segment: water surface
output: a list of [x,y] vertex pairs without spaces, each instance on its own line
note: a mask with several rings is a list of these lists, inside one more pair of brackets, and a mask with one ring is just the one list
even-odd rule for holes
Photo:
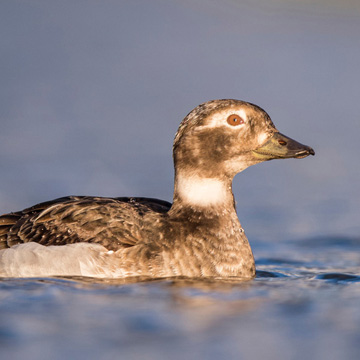
[[258,243],[254,247],[258,270],[256,279],[249,281],[238,279],[155,279],[99,280],[82,278],[70,279],[3,279],[0,283],[0,354],[5,358],[62,359],[66,358],[137,359],[217,359],[221,358],[238,359],[258,358],[275,359],[356,359],[360,354],[360,311],[359,307],[360,287],[360,239],[350,238],[318,238],[286,243],[276,246]]

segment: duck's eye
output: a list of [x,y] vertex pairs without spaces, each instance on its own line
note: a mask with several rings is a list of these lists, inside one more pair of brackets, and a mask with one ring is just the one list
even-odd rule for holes
[[227,119],[227,123],[232,126],[236,126],[239,125],[244,124],[244,120],[238,115],[236,114],[231,114]]

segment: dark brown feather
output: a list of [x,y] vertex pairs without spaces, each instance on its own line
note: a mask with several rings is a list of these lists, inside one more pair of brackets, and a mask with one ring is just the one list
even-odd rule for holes
[[135,245],[139,240],[143,239],[142,219],[145,214],[152,212],[159,214],[167,212],[171,206],[169,202],[148,198],[108,198],[81,196],[69,196],[38,204],[22,211],[0,216],[0,249],[7,248],[19,243],[37,242],[43,245],[62,245],[80,242],[98,243],[110,250],[114,250]]

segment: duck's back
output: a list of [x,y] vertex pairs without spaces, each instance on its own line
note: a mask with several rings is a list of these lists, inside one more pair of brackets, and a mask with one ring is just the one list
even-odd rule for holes
[[0,216],[0,250],[5,249],[17,244],[32,242],[36,242],[42,245],[64,245],[83,242],[100,244],[109,250],[116,250],[132,246],[143,240],[142,222],[145,215],[148,217],[152,215],[155,217],[170,210],[171,204],[165,201],[149,198],[130,198],[126,197],[112,198],[81,196],[69,196],[38,204],[18,212],[11,213]]

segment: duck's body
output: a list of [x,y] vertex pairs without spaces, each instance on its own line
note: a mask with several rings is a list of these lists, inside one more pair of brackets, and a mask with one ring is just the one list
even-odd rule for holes
[[181,124],[174,143],[175,184],[173,205],[161,200],[142,198],[108,198],[71,196],[40,204],[16,213],[4,214],[0,219],[0,276],[13,277],[67,275],[106,277],[144,276],[157,277],[188,276],[193,277],[223,277],[234,276],[251,279],[255,274],[255,264],[250,246],[237,217],[231,186],[234,175],[253,164],[274,158],[303,157],[314,153],[312,149],[279,134],[267,114],[255,105],[235,100],[216,100],[201,105],[192,111]]

